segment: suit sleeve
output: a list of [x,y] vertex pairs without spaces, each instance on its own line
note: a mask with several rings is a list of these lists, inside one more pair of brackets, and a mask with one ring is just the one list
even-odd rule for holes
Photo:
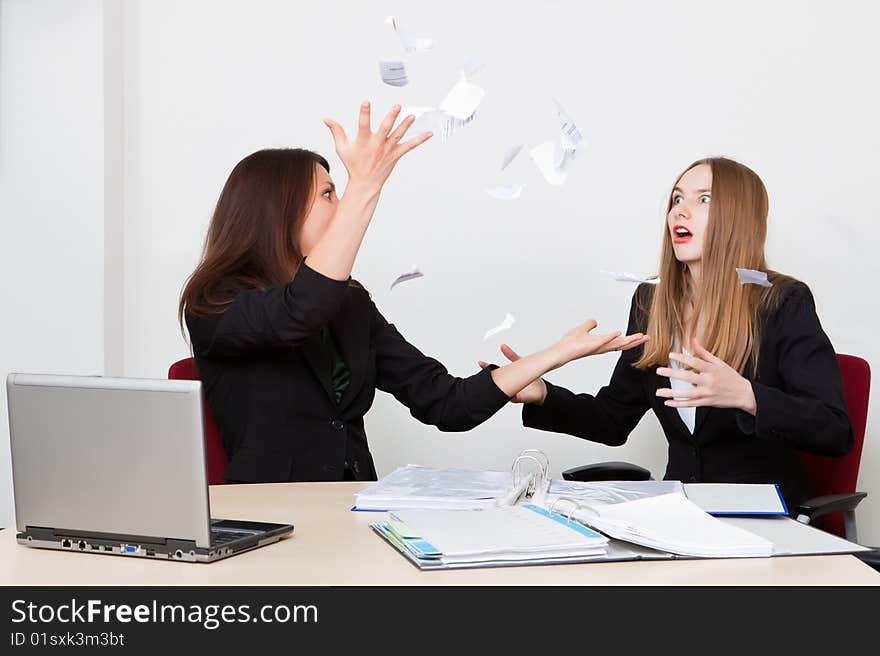
[[385,319],[371,302],[373,310],[371,337],[376,354],[376,387],[391,394],[410,410],[411,415],[423,423],[435,426],[442,431],[453,432],[470,430],[490,417],[511,400],[494,382],[489,368],[469,377],[463,378],[452,376],[440,362],[425,355],[403,337],[394,326]]
[[207,357],[236,357],[251,352],[283,347],[297,347],[321,330],[340,309],[349,283],[329,278],[313,270],[303,263],[289,284],[262,290],[247,290],[240,292],[222,314],[206,316],[186,314],[195,355]]
[[[608,385],[600,389],[596,395],[576,394],[564,388],[547,383],[547,396],[542,406],[527,404],[523,406],[522,418],[524,426],[549,431],[563,433],[612,446],[622,445],[650,406],[642,381],[644,373],[632,366],[642,355],[644,349],[640,346],[621,353]],[[649,290],[641,285],[633,297],[626,334],[645,331],[646,325],[644,313],[639,309],[638,299],[640,294],[647,295]]]
[[768,323],[765,329],[775,334],[778,358],[777,365],[781,386],[774,387],[755,380],[751,381],[756,401],[756,416],[738,411],[737,421],[741,430],[763,440],[780,440],[800,450],[827,456],[837,456],[847,454],[853,446],[853,431],[846,407],[841,374],[832,344],[820,325],[813,297],[806,285],[800,284],[794,288]]

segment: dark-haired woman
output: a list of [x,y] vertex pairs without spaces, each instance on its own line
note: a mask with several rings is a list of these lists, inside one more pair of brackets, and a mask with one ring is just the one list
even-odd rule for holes
[[371,128],[369,103],[362,103],[356,138],[349,140],[340,124],[326,120],[349,178],[344,195],[338,199],[326,159],[303,149],[264,150],[251,154],[236,165],[223,188],[208,230],[202,260],[183,288],[178,317],[186,323],[204,391],[218,423],[230,461],[224,477],[233,482],[259,482],[376,479],[376,473],[362,421],[378,389],[393,394],[420,421],[446,431],[465,431],[488,419],[529,382],[569,360],[642,344],[645,336],[592,335],[596,322],[587,321],[550,347],[501,368],[489,368],[465,379],[451,376],[440,362],[412,346],[379,312],[365,290],[349,276],[383,186],[399,159],[431,137],[430,133],[402,141],[414,118],[409,115],[395,127],[400,107],[392,108],[375,133]]

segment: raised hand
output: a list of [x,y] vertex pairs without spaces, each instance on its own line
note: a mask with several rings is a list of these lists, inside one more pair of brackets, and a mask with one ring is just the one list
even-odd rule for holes
[[741,409],[753,415],[756,413],[756,401],[751,383],[725,362],[708,351],[694,338],[693,342],[694,356],[681,353],[670,353],[670,359],[689,368],[689,370],[679,370],[668,367],[661,367],[656,370],[658,375],[691,383],[693,387],[689,389],[658,388],[656,392],[657,397],[666,398],[665,405],[674,408],[706,406]]
[[332,119],[323,119],[332,134],[336,151],[349,173],[349,184],[362,185],[371,190],[378,190],[382,186],[401,157],[426,141],[433,135],[430,131],[406,141],[401,141],[415,119],[413,115],[407,116],[395,129],[394,125],[402,107],[395,105],[385,117],[376,132],[371,132],[371,114],[370,103],[365,101],[361,104],[356,137],[350,141],[341,125]]

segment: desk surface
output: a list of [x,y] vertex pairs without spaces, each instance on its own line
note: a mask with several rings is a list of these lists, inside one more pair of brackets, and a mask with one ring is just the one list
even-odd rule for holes
[[350,511],[354,492],[361,488],[361,483],[294,483],[290,484],[213,486],[210,490],[212,517],[295,524],[294,535],[280,542],[210,564],[172,562],[26,548],[16,543],[14,527],[0,531],[0,585],[423,585],[493,584],[498,585],[676,585],[880,585],[880,574],[850,555],[786,557],[724,560],[685,560],[661,562],[625,562],[421,572],[370,530],[369,524],[385,514]]

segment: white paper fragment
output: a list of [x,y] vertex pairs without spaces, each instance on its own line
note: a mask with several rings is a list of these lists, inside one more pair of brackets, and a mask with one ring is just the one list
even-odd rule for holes
[[393,290],[395,286],[403,282],[423,277],[423,274],[416,265],[413,265],[411,271],[404,273],[397,277],[391,285],[391,290]]
[[769,281],[766,272],[742,268],[737,268],[736,270],[741,284],[754,284],[763,287],[769,287],[773,286],[773,283]]
[[404,63],[399,61],[380,61],[379,66],[380,74],[382,81],[386,84],[397,87],[402,87],[408,85],[408,79]]
[[464,120],[457,119],[438,109],[431,107],[413,107],[402,110],[403,115],[415,115],[416,119],[407,132],[407,137],[414,137],[425,132],[430,131],[444,143],[449,139],[454,132],[471,122],[477,116],[474,114]]
[[457,119],[462,120],[469,120],[474,114],[485,94],[483,89],[469,82],[463,75],[449,92],[439,106],[440,110]]
[[646,283],[654,285],[659,284],[660,280],[659,276],[648,278],[637,276],[628,272],[616,272],[601,270],[601,273],[608,275],[617,281],[626,282]]
[[514,200],[519,198],[526,185],[522,184],[511,184],[509,185],[502,185],[490,188],[486,188],[486,193],[492,197],[501,200]]
[[482,341],[486,341],[490,337],[500,332],[508,329],[512,326],[515,321],[514,317],[510,313],[506,313],[506,315],[502,323],[495,327],[490,329],[486,332]]
[[524,144],[520,144],[510,145],[506,147],[502,158],[501,170],[503,170],[515,159],[522,149]]
[[558,141],[546,141],[530,150],[529,155],[545,179],[549,184],[558,186],[564,184],[567,177],[567,168],[557,166],[557,155]]
[[391,25],[397,34],[400,41],[406,52],[425,51],[432,49],[434,46],[434,40],[429,38],[417,37],[399,28],[396,19],[392,16],[388,16],[384,22]]
[[481,55],[473,55],[466,59],[462,67],[462,73],[467,78],[473,77],[478,72],[484,68],[486,64],[486,58]]
[[577,150],[583,141],[583,137],[573,120],[563,107],[559,101],[554,97],[552,100],[556,106],[560,127],[562,147],[567,150]]

